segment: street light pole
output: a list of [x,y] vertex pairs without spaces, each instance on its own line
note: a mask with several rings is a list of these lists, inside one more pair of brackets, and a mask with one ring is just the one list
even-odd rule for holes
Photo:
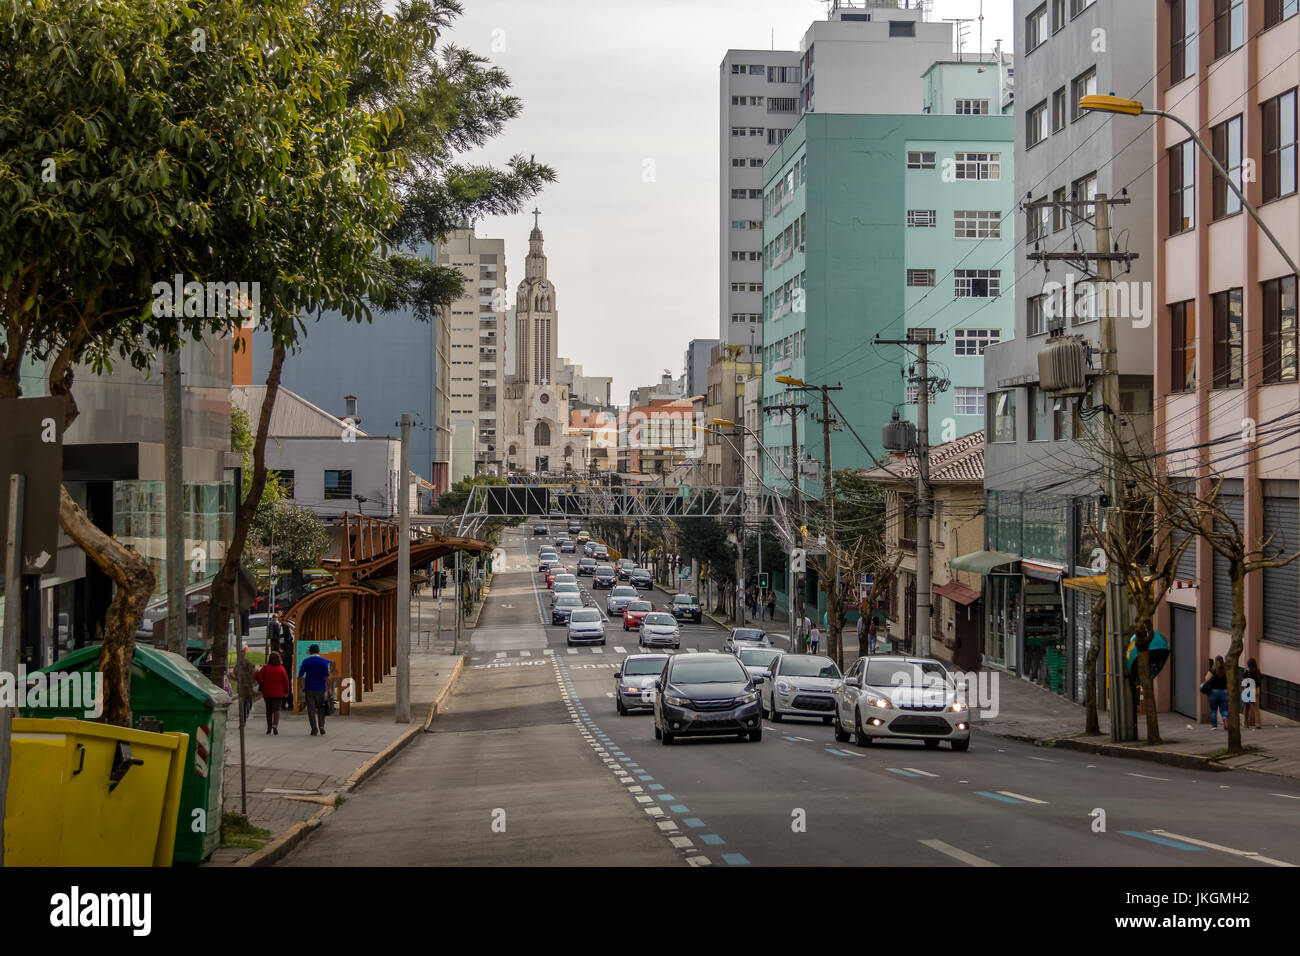
[[404,724],[411,722],[410,645],[410,553],[409,460],[410,414],[402,413],[400,423],[401,432],[398,515],[399,519],[397,583],[397,677],[395,711],[395,721]]

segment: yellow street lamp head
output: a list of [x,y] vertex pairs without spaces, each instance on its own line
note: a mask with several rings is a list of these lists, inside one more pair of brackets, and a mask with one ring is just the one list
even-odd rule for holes
[[794,386],[802,386],[805,384],[803,380],[788,376],[776,376],[775,380],[777,383]]
[[1137,100],[1120,97],[1113,94],[1095,94],[1082,97],[1079,102],[1079,107],[1084,110],[1113,113],[1128,115],[1140,115],[1143,111],[1143,104]]
[[713,419],[713,425],[723,427],[736,427],[736,423],[730,420],[718,418]]

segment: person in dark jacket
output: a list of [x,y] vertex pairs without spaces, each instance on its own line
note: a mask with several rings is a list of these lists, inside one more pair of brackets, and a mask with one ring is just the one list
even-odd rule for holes
[[329,692],[329,679],[331,668],[331,662],[320,655],[319,645],[314,644],[309,647],[309,656],[305,658],[299,668],[298,677],[305,679],[304,688],[307,711],[312,735],[325,735],[325,708],[326,696]]
[[294,699],[295,648],[293,631],[286,622],[282,626],[279,647],[282,664],[289,679],[287,691],[281,706],[282,710],[293,710]]
[[1212,728],[1218,729],[1218,714],[1222,713],[1225,729],[1227,729],[1228,711],[1228,699],[1226,669],[1224,659],[1220,656],[1215,658],[1205,677],[1210,710],[1210,719]]
[[255,677],[261,689],[266,709],[267,733],[278,735],[278,725],[282,702],[288,696],[289,686],[289,677],[282,664],[279,652],[272,651],[266,664],[257,670]]

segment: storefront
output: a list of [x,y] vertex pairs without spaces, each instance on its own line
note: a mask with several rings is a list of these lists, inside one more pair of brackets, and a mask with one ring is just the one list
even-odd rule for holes
[[1065,569],[1061,565],[1025,559],[1020,565],[1024,580],[1023,592],[1024,616],[1024,658],[1021,674],[1059,694],[1066,690],[1067,646],[1063,592],[1061,584]]
[[1020,559],[1020,555],[992,550],[985,550],[959,556],[949,563],[953,570],[982,575],[984,580],[983,604],[985,609],[983,663],[1014,671],[1020,654],[1022,576],[1014,569]]

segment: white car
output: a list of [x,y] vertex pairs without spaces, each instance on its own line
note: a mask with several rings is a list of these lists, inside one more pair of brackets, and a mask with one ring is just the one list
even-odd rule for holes
[[760,676],[767,678],[771,678],[771,668],[776,658],[780,656],[780,652],[771,646],[746,646],[742,646],[734,652],[751,677]]
[[841,674],[836,664],[828,657],[811,654],[779,654],[771,665],[771,679],[764,681],[760,688],[764,713],[777,723],[787,716],[822,718],[826,723],[830,723],[835,709],[835,692],[841,684]]
[[634,654],[626,657],[614,676],[616,709],[620,715],[625,715],[633,708],[653,708],[656,682],[662,674],[669,655],[662,654]]
[[594,608],[579,608],[573,610],[568,616],[567,644],[572,645],[576,643],[597,643],[601,645],[606,644],[604,621],[598,609]]
[[662,646],[680,647],[680,627],[672,615],[664,612],[653,612],[646,615],[642,620],[639,636],[639,645],[643,647]]
[[967,751],[970,743],[970,711],[965,699],[965,687],[959,687],[943,663],[937,660],[896,655],[862,657],[851,667],[835,696],[834,734],[837,741],[848,742],[851,733],[859,746],[867,746],[877,739],[923,740],[928,748],[936,748],[942,740],[948,740],[955,751]]
[[617,585],[611,589],[606,608],[607,612],[610,616],[621,616],[629,603],[639,599],[639,595],[636,589],[628,585]]

